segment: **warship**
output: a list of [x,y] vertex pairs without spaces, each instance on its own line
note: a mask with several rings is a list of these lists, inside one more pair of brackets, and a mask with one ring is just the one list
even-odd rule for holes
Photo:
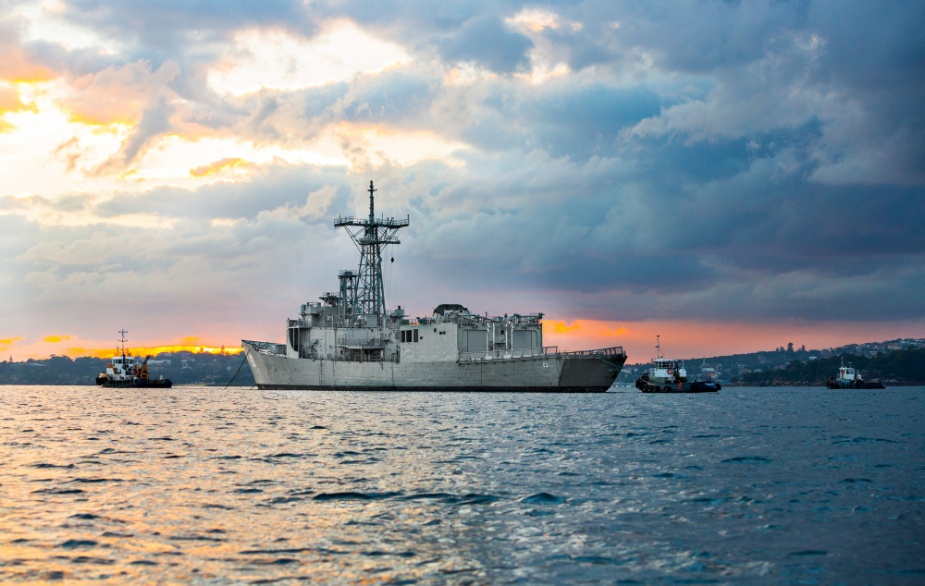
[[382,276],[382,253],[386,246],[398,246],[397,232],[410,224],[410,216],[403,219],[375,217],[374,184],[369,185],[369,217],[337,217],[333,227],[345,229],[360,252],[358,269],[339,271],[337,290],[320,294],[319,300],[303,304],[298,318],[287,320],[284,343],[241,340],[258,389],[413,391],[605,392],[619,375],[627,357],[621,346],[568,352],[543,344],[542,313],[514,314],[494,317],[473,313],[459,303],[439,303],[429,317],[409,317],[400,306],[387,311]]

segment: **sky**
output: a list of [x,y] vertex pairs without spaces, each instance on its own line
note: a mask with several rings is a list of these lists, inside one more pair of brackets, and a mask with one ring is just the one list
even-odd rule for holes
[[659,334],[664,355],[690,358],[768,350],[788,345],[822,348],[925,334],[925,3],[777,1],[547,2],[391,0],[289,1],[0,0],[0,359],[109,354],[125,328],[128,348],[237,349],[241,339],[283,342],[286,318],[298,317],[299,306],[337,288],[337,271],[357,268],[359,256],[348,235],[332,226],[336,216],[367,214],[369,181],[375,181],[377,215],[410,219],[397,245],[387,248],[384,279],[387,304],[423,318],[441,303],[461,303],[478,314],[544,313],[544,342],[566,351],[623,345],[631,363],[650,360]]

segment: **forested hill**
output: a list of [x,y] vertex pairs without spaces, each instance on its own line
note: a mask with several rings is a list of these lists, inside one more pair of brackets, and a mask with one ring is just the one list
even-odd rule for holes
[[906,349],[877,354],[871,357],[860,355],[847,354],[803,362],[795,360],[784,366],[768,370],[744,373],[738,376],[738,382],[747,386],[787,386],[791,385],[810,386],[823,385],[827,379],[835,376],[844,359],[844,364],[850,364],[859,370],[865,380],[880,379],[886,386],[909,385],[925,385],[925,349]]
[[[690,360],[685,361],[689,376],[698,376],[703,365],[714,369],[715,376],[725,384],[738,384],[752,386],[787,385],[821,385],[835,374],[843,361],[856,367],[867,380],[880,378],[887,386],[906,385],[925,385],[925,340],[905,340],[847,347],[822,351],[808,351],[804,348],[779,348],[774,351]],[[153,378],[162,375],[177,384],[226,386],[229,382],[236,386],[254,386],[253,376],[240,354],[218,355],[203,353],[180,352],[158,355],[151,360],[150,368]],[[0,362],[0,384],[94,384],[95,376],[105,370],[106,360],[86,357],[73,359],[63,356],[53,356],[46,359],[21,362]],[[619,383],[631,384],[648,365],[644,364],[628,364],[618,379]],[[913,347],[890,350],[900,342]]]
[[[149,369],[153,378],[163,375],[177,385],[183,384],[225,386],[233,379],[232,386],[254,386],[254,379],[247,364],[242,364],[243,354],[218,354],[181,352],[157,355],[150,360]],[[72,359],[65,356],[53,356],[46,359],[21,362],[0,362],[0,384],[93,385],[98,374],[105,371],[108,360],[86,357]]]
[[[879,342],[860,343],[836,348],[809,350],[804,347],[796,348],[792,343],[774,350],[706,358],[685,359],[685,365],[689,376],[696,377],[706,373],[725,384],[757,386],[772,385],[822,385],[829,378],[835,376],[840,365],[850,363],[859,370],[865,379],[879,378],[887,385],[925,385],[925,338],[908,338]],[[649,367],[648,363],[628,363],[618,379],[617,383],[630,384]]]

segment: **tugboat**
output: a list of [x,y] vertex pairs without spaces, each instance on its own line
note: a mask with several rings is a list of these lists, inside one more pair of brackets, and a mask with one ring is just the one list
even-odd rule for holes
[[689,381],[683,361],[661,357],[660,349],[660,336],[657,335],[657,341],[656,346],[657,356],[653,361],[653,366],[645,373],[636,379],[636,388],[645,393],[691,393],[716,392],[721,389],[721,385],[713,380],[702,381],[704,380]]
[[866,382],[861,375],[850,363],[846,367],[844,363],[844,358],[842,358],[842,364],[838,371],[838,375],[827,380],[825,384],[828,389],[881,389],[885,388],[884,384],[879,380],[875,379]]
[[358,268],[338,272],[338,289],[320,294],[319,300],[304,303],[297,318],[287,320],[284,343],[241,340],[258,389],[303,389],[336,391],[525,392],[578,393],[608,391],[628,357],[621,346],[565,352],[554,346],[543,346],[542,312],[504,314],[493,317],[477,313],[458,303],[440,303],[430,316],[411,317],[401,306],[387,310],[382,274],[382,252],[385,247],[401,244],[396,233],[409,225],[409,219],[375,216],[373,181],[369,185],[369,213],[367,217],[337,217],[333,227],[345,229],[361,254]]
[[126,356],[125,349],[125,336],[127,330],[119,330],[121,346],[121,355],[117,354],[107,366],[106,372],[98,375],[95,380],[97,385],[105,387],[135,387],[158,388],[172,388],[172,381],[161,376],[156,379],[151,379],[148,372],[147,363],[151,356],[147,356],[142,360],[140,356]]

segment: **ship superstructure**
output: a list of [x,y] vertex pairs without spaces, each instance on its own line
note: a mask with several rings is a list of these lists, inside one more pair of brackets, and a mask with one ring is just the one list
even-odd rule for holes
[[359,269],[339,271],[337,290],[323,293],[317,301],[303,304],[298,318],[288,320],[285,344],[241,340],[258,388],[276,389],[528,391],[565,392],[604,392],[611,386],[627,358],[621,347],[574,352],[560,352],[557,347],[543,346],[542,313],[514,314],[492,317],[475,314],[460,304],[439,304],[430,317],[409,317],[401,307],[387,311],[382,276],[382,251],[387,246],[400,244],[396,232],[409,225],[409,219],[375,218],[374,185],[370,181],[368,218],[338,217],[333,226],[344,227],[360,251]]

